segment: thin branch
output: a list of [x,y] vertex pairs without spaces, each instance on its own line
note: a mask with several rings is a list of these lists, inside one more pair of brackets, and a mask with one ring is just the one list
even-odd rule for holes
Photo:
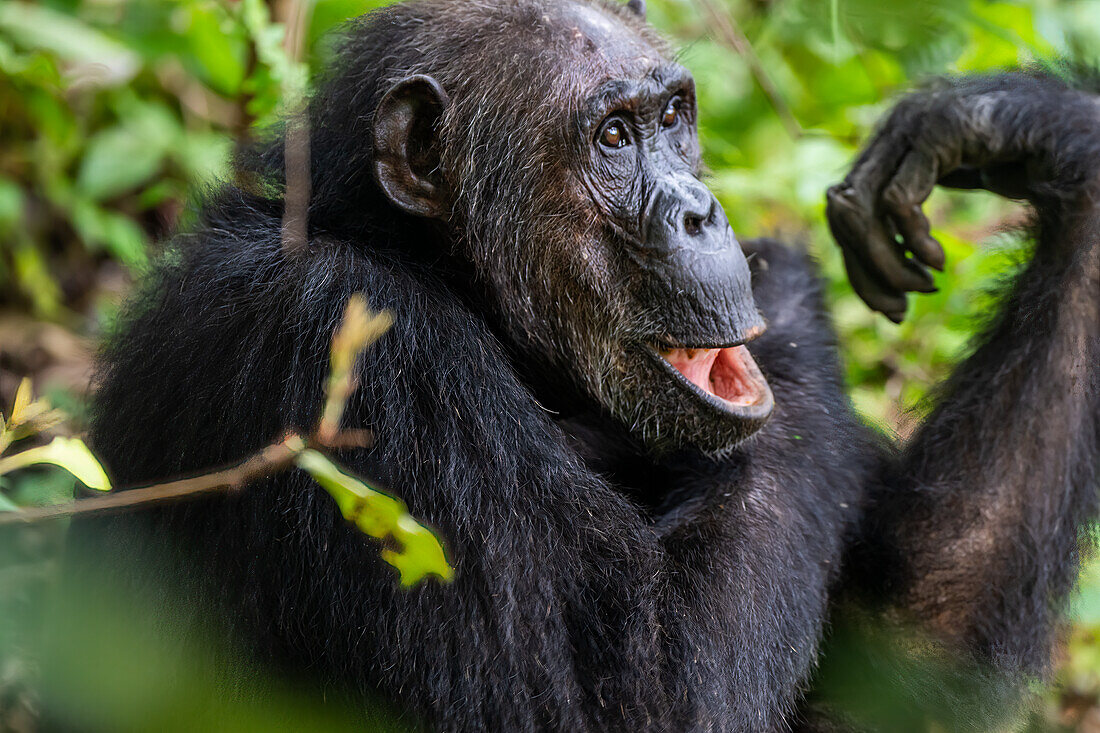
[[282,242],[284,251],[288,254],[297,254],[302,252],[308,244],[308,211],[311,184],[310,176],[309,127],[303,112],[296,114],[288,124],[285,143],[286,185],[284,197],[284,214],[282,222]]
[[318,434],[315,439],[309,442],[315,442],[331,450],[343,450],[355,448],[369,448],[373,443],[373,434],[370,430],[362,429],[345,429],[330,438]]
[[721,11],[712,0],[696,0],[717,28],[721,40],[746,61],[751,72],[791,137],[798,140],[805,133],[788,105],[764,68],[748,39],[742,31],[736,21],[729,13]]
[[388,330],[392,324],[392,316],[387,310],[376,313],[369,310],[362,294],[355,294],[349,299],[342,322],[332,340],[329,377],[326,387],[326,400],[320,421],[315,432],[315,437],[320,443],[329,446],[336,440],[341,431],[340,425],[348,399],[356,388],[355,365],[362,351]]
[[225,489],[238,489],[259,478],[283,470],[291,465],[299,453],[306,449],[308,443],[296,434],[291,434],[279,442],[268,446],[234,467],[200,476],[129,490],[117,491],[101,496],[91,497],[53,506],[25,508],[19,511],[0,514],[0,525],[19,524],[60,517],[107,511],[167,501]]
[[311,19],[312,0],[289,0],[279,4],[279,14],[286,27],[284,38],[284,49],[293,62],[301,60]]
[[373,443],[373,432],[363,429],[352,429],[339,432],[328,438],[318,435],[305,439],[295,433],[288,434],[283,440],[268,446],[234,467],[198,476],[150,486],[125,490],[115,490],[107,494],[89,497],[53,506],[22,508],[18,511],[0,513],[0,525],[20,524],[74,515],[115,510],[187,497],[222,490],[236,490],[253,481],[289,468],[299,454],[307,448],[320,447],[333,450],[370,447]]
[[[310,129],[307,108],[305,89],[297,87],[297,76],[292,74],[283,91],[288,103],[288,119],[284,151],[286,187],[284,197],[284,213],[282,223],[282,245],[286,254],[298,254],[308,246],[308,213],[311,191]],[[285,49],[294,69],[303,54],[310,20],[311,0],[299,0],[291,4],[286,22]]]
[[[393,323],[389,311],[371,312],[362,294],[354,294],[349,300],[341,324],[333,338],[330,356],[330,375],[323,415],[313,433],[308,438],[296,433],[289,433],[280,441],[268,446],[234,467],[185,479],[91,497],[53,506],[25,508],[9,513],[0,513],[0,526],[95,512],[114,510],[182,498],[224,489],[235,490],[255,480],[289,468],[300,454],[308,448],[320,448],[336,450],[371,447],[374,437],[370,429],[339,429],[348,398],[356,387],[354,368],[362,351],[381,336]],[[51,415],[45,402],[29,404],[29,381],[23,397],[16,400],[11,423],[18,427],[23,419],[42,419]],[[6,434],[10,425],[0,423],[0,434]]]

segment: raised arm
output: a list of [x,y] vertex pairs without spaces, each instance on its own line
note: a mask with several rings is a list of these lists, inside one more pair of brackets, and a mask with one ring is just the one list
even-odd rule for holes
[[879,600],[932,636],[1018,677],[1041,672],[1049,656],[1049,639],[1056,613],[1076,575],[1080,529],[1095,517],[1100,438],[1100,102],[1096,95],[1045,76],[1010,74],[951,82],[911,96],[898,105],[843,183],[829,190],[828,216],[855,289],[870,306],[898,322],[905,314],[905,291],[927,291],[932,282],[923,266],[942,267],[943,255],[920,208],[935,184],[984,189],[1030,201],[1035,210],[1033,257],[1005,291],[999,313],[977,314],[990,320],[974,352],[941,387],[938,406],[910,441],[879,472],[854,573]]

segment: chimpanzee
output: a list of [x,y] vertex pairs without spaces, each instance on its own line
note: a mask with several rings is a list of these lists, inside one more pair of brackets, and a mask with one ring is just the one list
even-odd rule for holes
[[804,254],[772,241],[739,241],[701,176],[693,79],[644,21],[643,3],[605,0],[421,0],[378,10],[350,26],[337,63],[310,103],[311,192],[307,245],[299,251],[281,244],[285,160],[280,139],[241,159],[238,179],[206,198],[196,227],[171,243],[106,349],[96,401],[93,442],[122,485],[191,473],[237,460],[291,429],[308,430],[319,414],[330,338],[351,293],[395,314],[395,326],[363,357],[345,425],[372,431],[374,445],[338,454],[353,469],[391,488],[446,538],[457,579],[403,590],[370,541],[342,520],[328,496],[298,471],[266,479],[241,492],[76,523],[73,539],[93,562],[154,548],[164,551],[156,577],[181,590],[198,626],[225,625],[250,663],[290,672],[368,707],[383,700],[410,722],[448,731],[768,731],[844,724],[843,711],[809,691],[826,632],[859,617],[870,627],[910,630],[898,653],[911,661],[951,659],[989,680],[1001,710],[1045,670],[1058,611],[1075,576],[1080,529],[1095,516],[1100,435],[1100,112],[1096,86],[1034,72],[943,81],[901,101],[843,183],[829,191],[827,213],[856,291],[874,308],[899,321],[909,291],[927,292],[944,256],[919,208],[935,184],[984,188],[1034,204],[1034,255],[1012,282],[974,350],[940,390],[938,405],[907,444],[895,447],[857,419],[843,389],[836,344],[814,268]]

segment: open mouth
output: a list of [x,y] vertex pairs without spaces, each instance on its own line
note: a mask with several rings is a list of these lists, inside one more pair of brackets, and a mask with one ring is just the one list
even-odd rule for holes
[[726,347],[676,348],[665,345],[650,346],[651,351],[665,370],[676,377],[679,384],[717,409],[740,417],[760,419],[768,416],[773,408],[773,396],[765,378],[743,342]]

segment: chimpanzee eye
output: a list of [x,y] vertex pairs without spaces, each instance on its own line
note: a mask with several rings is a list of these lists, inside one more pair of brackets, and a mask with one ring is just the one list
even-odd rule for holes
[[678,120],[679,116],[680,100],[679,96],[670,99],[665,108],[661,120],[661,125],[666,128],[674,126]]
[[619,148],[628,144],[628,137],[624,125],[620,122],[616,121],[612,121],[603,128],[599,137],[599,142],[606,147]]

